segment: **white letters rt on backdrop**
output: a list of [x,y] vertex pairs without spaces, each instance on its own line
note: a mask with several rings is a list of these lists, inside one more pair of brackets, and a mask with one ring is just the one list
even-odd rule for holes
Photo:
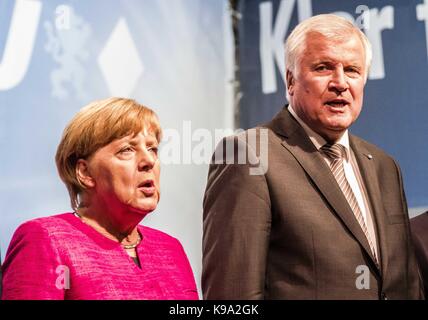
[[417,5],[416,9],[417,13],[417,19],[420,21],[425,21],[425,35],[426,39],[427,57],[428,60],[428,0],[425,0],[424,3],[425,4],[421,4]]

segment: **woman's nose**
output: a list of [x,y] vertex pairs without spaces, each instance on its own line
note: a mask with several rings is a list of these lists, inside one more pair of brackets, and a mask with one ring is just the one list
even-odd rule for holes
[[146,171],[152,169],[157,159],[157,155],[152,151],[146,148],[143,148],[143,149],[139,155],[139,161],[138,166],[140,171],[141,170]]

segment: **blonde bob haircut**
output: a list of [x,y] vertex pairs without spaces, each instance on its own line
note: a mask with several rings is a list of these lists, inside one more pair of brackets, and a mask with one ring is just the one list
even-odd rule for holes
[[70,196],[71,206],[75,211],[79,206],[79,196],[86,187],[78,180],[76,173],[76,164],[79,159],[86,159],[96,152],[100,148],[117,139],[146,130],[154,134],[159,143],[161,139],[162,133],[158,118],[154,111],[140,104],[133,100],[124,98],[111,98],[93,102],[81,109],[74,117],[67,126],[64,131],[55,156],[56,164],[60,177],[67,187]]
[[319,34],[330,40],[348,40],[353,35],[357,35],[363,45],[365,54],[365,61],[366,81],[372,58],[372,47],[366,35],[351,22],[344,18],[333,14],[320,14],[307,19],[296,26],[287,39],[285,46],[285,66],[295,77],[298,73],[297,66],[299,64],[299,60],[302,56],[306,46],[306,37],[310,34]]

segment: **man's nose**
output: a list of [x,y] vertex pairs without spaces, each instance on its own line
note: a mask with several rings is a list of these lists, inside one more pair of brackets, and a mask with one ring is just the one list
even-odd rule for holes
[[332,90],[337,90],[335,91],[341,92],[346,91],[349,87],[349,85],[347,81],[346,75],[343,68],[342,67],[338,67],[333,72],[331,80],[329,84],[329,88]]

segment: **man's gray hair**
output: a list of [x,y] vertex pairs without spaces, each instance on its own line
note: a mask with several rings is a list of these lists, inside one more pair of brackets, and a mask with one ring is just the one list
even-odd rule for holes
[[333,14],[320,14],[307,19],[298,24],[289,36],[285,44],[285,66],[286,70],[290,70],[294,76],[296,76],[297,66],[300,58],[305,47],[305,41],[308,34],[313,33],[317,33],[322,35],[328,39],[334,40],[349,39],[352,34],[358,35],[363,45],[365,53],[366,77],[367,78],[372,58],[372,48],[368,39],[364,33],[351,22],[344,18]]

